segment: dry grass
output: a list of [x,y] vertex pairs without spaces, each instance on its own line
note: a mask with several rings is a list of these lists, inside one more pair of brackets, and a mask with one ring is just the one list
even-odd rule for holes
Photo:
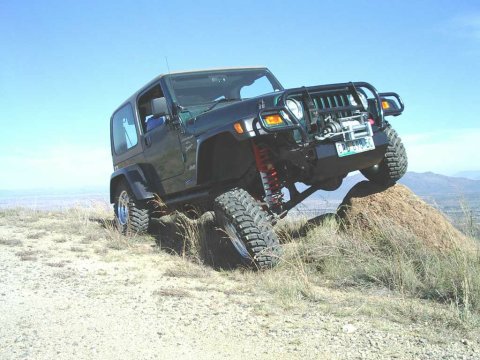
[[17,252],[15,255],[19,257],[22,261],[35,261],[37,260],[37,256],[39,252],[34,250],[24,250]]
[[87,251],[87,250],[81,247],[76,246],[72,246],[68,249],[73,252],[83,252]]
[[93,231],[88,232],[85,234],[80,242],[82,244],[90,244],[100,239],[99,233],[98,229],[92,229]]
[[104,256],[108,254],[108,248],[104,247],[98,247],[94,249],[94,253],[98,255]]
[[169,268],[164,272],[164,276],[172,277],[191,278],[204,278],[209,276],[209,272],[208,268],[192,263],[188,261],[182,261],[181,263],[177,263],[176,265]]
[[12,225],[18,227],[30,227],[34,223],[38,221],[42,215],[42,213],[36,210],[27,208],[10,208],[0,210],[0,220],[3,225]]
[[475,211],[471,207],[466,199],[462,199],[460,202],[460,206],[462,210],[463,215],[459,226],[463,233],[470,237],[480,241],[480,224],[477,220],[475,215]]
[[72,239],[71,238],[71,237],[64,235],[60,235],[62,236],[56,237],[52,240],[57,243],[64,243]]
[[[459,245],[451,249],[434,249],[418,239],[415,235],[393,225],[379,223],[374,231],[365,232],[357,228],[352,228],[347,232],[342,231],[333,217],[325,220],[320,226],[308,226],[304,220],[283,223],[279,231],[284,244],[285,253],[280,265],[272,271],[262,274],[254,281],[277,295],[286,306],[294,306],[300,299],[312,302],[322,302],[321,287],[328,287],[341,290],[352,289],[365,293],[384,289],[389,292],[413,299],[423,299],[433,301],[450,309],[450,318],[456,318],[450,323],[463,324],[479,324],[480,304],[480,262],[479,251],[472,252],[470,248],[464,249]],[[422,318],[418,313],[411,318]],[[303,236],[294,238],[301,232]]]
[[[272,294],[284,308],[297,308],[314,304],[328,311],[349,314],[375,314],[379,316],[391,317],[397,321],[432,321],[453,326],[465,326],[469,324],[480,324],[480,252],[465,251],[459,246],[449,249],[432,249],[411,233],[391,224],[378,222],[374,231],[364,232],[360,228],[350,227],[348,231],[343,230],[334,217],[327,217],[314,224],[304,219],[285,220],[276,228],[284,248],[284,254],[279,265],[274,269],[260,273],[247,270],[225,271],[218,274],[236,282],[243,291],[256,294]],[[0,220],[13,224],[20,218],[26,218],[31,224],[35,223],[35,233],[51,232],[52,240],[57,243],[68,243],[66,249],[84,256],[83,252],[90,246],[95,254],[102,257],[106,261],[134,254],[139,245],[155,243],[151,236],[125,236],[119,233],[111,220],[112,213],[88,209],[75,209],[64,214],[32,212],[20,209],[0,211]],[[176,219],[173,229],[177,252],[183,259],[164,271],[164,276],[182,278],[205,278],[212,275],[210,267],[203,265],[210,254],[205,239],[209,237],[199,221],[193,221],[183,216]],[[26,250],[15,253],[23,261],[36,261],[38,254],[34,251]],[[22,241],[1,238],[0,245],[11,246],[22,246]],[[169,294],[167,289],[159,289],[157,296],[187,297],[191,294]],[[57,274],[61,279],[72,276],[71,271],[64,269]],[[52,262],[45,265],[60,268],[65,264]],[[70,245],[73,240],[86,246]],[[338,301],[333,301],[331,292],[335,292]],[[225,255],[217,252],[218,257]]]
[[28,232],[26,235],[26,238],[29,239],[39,239],[47,235],[47,231],[43,230],[39,231]]
[[[216,229],[216,225],[212,213],[206,213],[196,219],[192,219],[181,213],[176,212],[162,217],[154,222],[154,230],[157,234],[156,241],[160,248],[178,255],[184,259],[197,264],[206,264],[214,266],[219,265],[214,261],[219,259],[213,252],[221,240],[218,238],[219,233]],[[192,209],[190,215],[196,210]]]
[[162,288],[164,289],[159,289],[152,292],[152,295],[160,297],[172,297],[179,298],[192,297],[192,294],[186,290],[178,288]]
[[62,269],[55,273],[54,272],[54,276],[63,280],[64,280],[77,277],[78,275],[79,274],[75,271],[71,269]]
[[[154,243],[154,239],[149,236],[124,236],[118,232],[112,220],[112,213],[105,208],[104,204],[94,204],[87,208],[74,208],[61,212],[36,211],[22,208],[0,210],[0,221],[16,226],[20,223],[24,238],[31,240],[44,239],[48,237],[54,242],[60,244],[64,243],[68,244],[67,249],[81,257],[86,257],[85,253],[90,245],[98,256],[106,256],[109,250],[135,250],[135,246],[141,243]],[[19,242],[4,240],[0,245],[13,246],[21,246]],[[77,243],[69,245],[73,242]]]
[[65,266],[66,264],[65,262],[61,261],[57,262],[48,262],[44,265],[50,266],[48,267],[53,267],[60,268]]
[[23,245],[22,241],[21,241],[17,239],[6,239],[2,237],[1,239],[0,237],[0,245],[11,246],[9,247],[21,246]]
[[[113,221],[110,221],[106,219],[102,219],[97,225],[96,234],[96,239],[104,243],[105,243],[106,253],[109,249],[118,251],[125,250],[131,250],[139,244],[146,243],[150,243],[154,244],[154,238],[148,235],[144,235],[132,234],[127,236],[120,233],[117,229]],[[96,254],[101,254],[103,250],[96,250]]]

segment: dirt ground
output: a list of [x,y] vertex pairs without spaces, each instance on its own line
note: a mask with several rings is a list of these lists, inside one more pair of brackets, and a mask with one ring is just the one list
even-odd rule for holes
[[270,275],[227,270],[219,271],[162,251],[150,237],[126,240],[115,235],[108,229],[77,214],[11,212],[0,215],[0,359],[328,359],[480,359],[480,344],[477,331],[439,326],[440,309],[434,322],[427,316],[415,318],[414,314],[429,314],[431,304],[415,300],[402,299],[388,292],[374,291],[367,293],[319,288],[321,296],[317,301],[284,302],[265,285]]

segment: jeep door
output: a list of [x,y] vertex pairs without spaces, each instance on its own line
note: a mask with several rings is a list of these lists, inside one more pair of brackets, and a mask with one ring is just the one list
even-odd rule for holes
[[[185,170],[184,161],[179,135],[179,131],[163,117],[163,119],[152,119],[151,100],[155,98],[163,97],[163,92],[159,84],[158,84],[148,90],[138,98],[138,109],[140,121],[143,129],[143,142],[145,163],[152,173],[160,193],[171,192],[166,186],[166,180],[173,178],[182,174]],[[147,125],[149,121],[154,122],[154,126]]]

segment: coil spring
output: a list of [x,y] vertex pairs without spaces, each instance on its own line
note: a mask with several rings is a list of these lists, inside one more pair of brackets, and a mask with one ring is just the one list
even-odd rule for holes
[[265,200],[270,207],[277,207],[282,205],[283,201],[283,194],[281,191],[281,183],[278,177],[278,173],[273,164],[270,157],[270,152],[269,148],[261,144],[257,144],[253,143],[253,147],[257,169],[260,174],[265,194]]

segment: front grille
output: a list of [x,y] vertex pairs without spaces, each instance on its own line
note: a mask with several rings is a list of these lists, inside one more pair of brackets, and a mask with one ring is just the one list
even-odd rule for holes
[[[374,87],[367,83],[363,82],[349,83],[343,83],[306,87],[302,87],[286,90],[278,99],[277,106],[285,108],[290,115],[291,112],[286,103],[287,99],[295,99],[303,104],[304,115],[302,119],[293,118],[291,126],[287,129],[296,129],[297,133],[297,138],[301,136],[303,143],[307,143],[311,140],[313,136],[319,136],[323,138],[330,138],[327,126],[330,126],[331,133],[335,134],[339,133],[338,124],[355,119],[359,118],[362,124],[368,120],[367,113],[373,110],[363,108],[361,94],[366,96],[366,92],[373,94],[373,106],[380,111],[374,111],[371,115],[376,124],[381,124],[382,121],[379,95]],[[265,126],[261,127],[267,132],[273,132]]]
[[348,117],[354,115],[352,110],[344,109],[351,106],[350,102],[346,93],[311,93],[310,95],[319,114],[320,120],[325,120],[328,116],[333,116],[336,118]]

